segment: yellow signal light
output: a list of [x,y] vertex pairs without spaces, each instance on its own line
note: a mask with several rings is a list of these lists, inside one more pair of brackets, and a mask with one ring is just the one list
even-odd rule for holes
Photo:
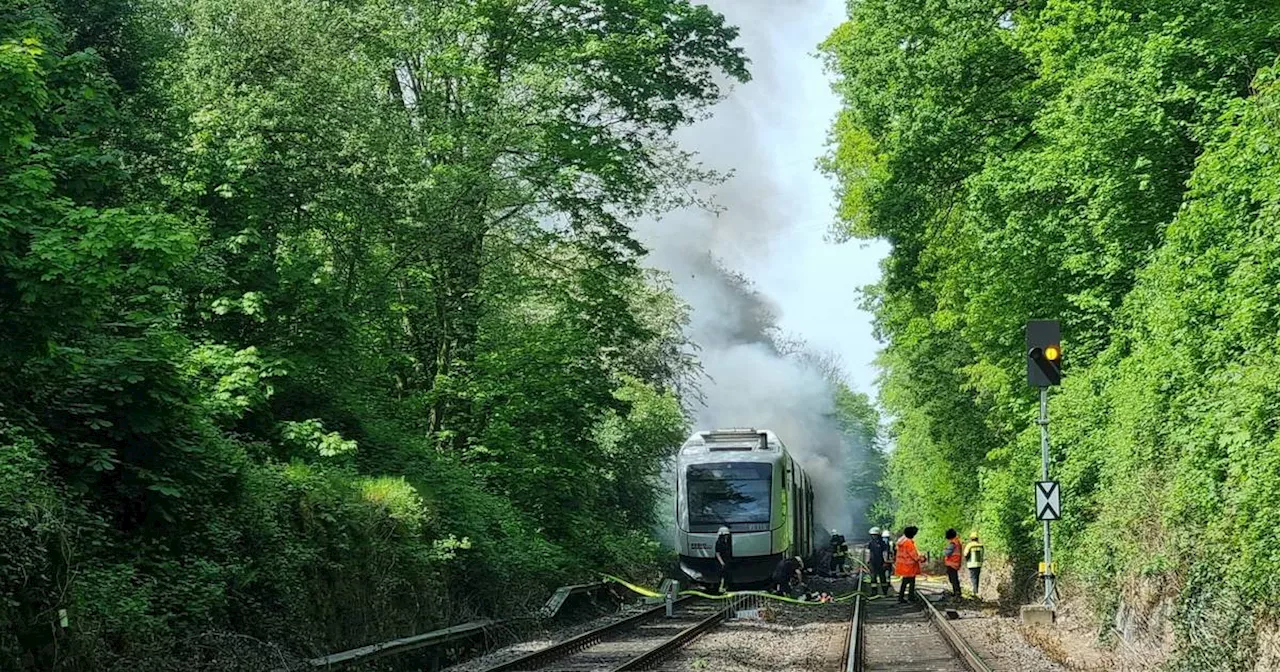
[[1055,345],[1047,345],[1044,350],[1044,356],[1048,361],[1055,362],[1060,358],[1061,354],[1059,346]]

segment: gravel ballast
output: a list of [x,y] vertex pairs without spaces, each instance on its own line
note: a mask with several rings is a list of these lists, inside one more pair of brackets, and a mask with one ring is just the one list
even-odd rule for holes
[[758,671],[799,672],[837,670],[846,644],[851,610],[851,604],[795,605],[778,602],[766,602],[766,606],[774,614],[771,620],[748,619],[729,621],[687,645],[660,668],[669,672],[699,671],[732,672]]
[[654,607],[637,601],[628,605],[616,612],[587,621],[542,632],[539,636],[507,646],[448,668],[443,672],[478,672],[514,659],[526,654],[629,617]]
[[1051,660],[1045,652],[1027,641],[1020,630],[1021,626],[1017,618],[1005,617],[973,610],[959,609],[960,619],[949,622],[982,659],[996,672],[1066,672],[1066,668]]

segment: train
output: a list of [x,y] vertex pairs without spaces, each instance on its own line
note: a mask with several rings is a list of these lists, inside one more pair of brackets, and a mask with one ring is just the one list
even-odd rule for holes
[[695,432],[682,446],[677,454],[675,484],[676,549],[683,581],[712,586],[720,583],[720,570],[714,554],[719,527],[727,527],[731,531],[734,570],[730,579],[734,585],[743,586],[766,582],[778,561],[791,555],[809,559],[815,550],[814,493],[809,476],[774,432],[768,429],[732,428]]

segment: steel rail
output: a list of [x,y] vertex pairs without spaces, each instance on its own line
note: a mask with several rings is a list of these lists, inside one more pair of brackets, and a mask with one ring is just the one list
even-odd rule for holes
[[992,672],[992,668],[977,654],[963,637],[928,599],[920,596],[932,621],[941,633],[947,643],[966,666],[973,672]]
[[[608,636],[635,626],[665,613],[666,605],[664,604],[552,645],[529,653],[507,662],[485,669],[485,672],[510,672],[518,670],[536,670],[555,661],[586,649],[598,643]],[[694,598],[688,597],[675,599],[675,604],[683,604]]]
[[683,630],[652,648],[612,669],[611,672],[626,672],[636,670],[647,670],[653,668],[704,632],[714,627],[724,620],[730,612],[735,611],[741,599],[736,597],[727,608],[718,610],[710,616]]
[[854,599],[854,608],[845,649],[843,653],[840,669],[844,672],[861,672],[863,668],[863,625],[865,614],[865,599],[863,593],[864,577],[865,571],[860,571],[857,575],[857,594]]

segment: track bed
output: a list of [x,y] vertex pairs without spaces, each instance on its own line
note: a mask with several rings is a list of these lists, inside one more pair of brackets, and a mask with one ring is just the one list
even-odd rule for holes
[[965,672],[969,669],[956,654],[921,604],[898,604],[892,596],[867,602],[863,634],[865,638],[864,671],[930,672]]
[[651,615],[592,637],[576,645],[572,641],[561,643],[529,655],[521,659],[490,668],[488,672],[513,672],[517,670],[541,670],[549,672],[568,672],[623,671],[631,669],[644,669],[646,660],[660,658],[700,634],[692,629],[700,625],[707,629],[713,627],[726,608],[725,602],[705,600],[686,600],[678,604],[673,616],[669,619],[662,614]]

